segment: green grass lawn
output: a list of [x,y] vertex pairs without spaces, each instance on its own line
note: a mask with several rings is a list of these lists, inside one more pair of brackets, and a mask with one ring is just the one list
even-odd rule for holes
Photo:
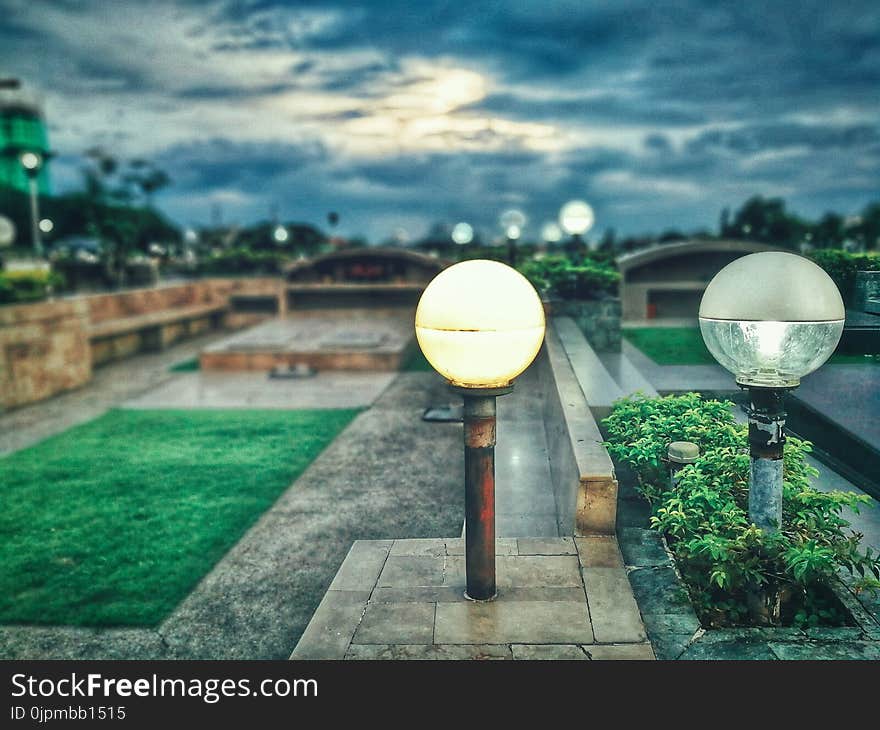
[[0,487],[3,499],[0,520],[0,623],[94,625],[154,625],[164,618],[359,411],[342,409],[315,411],[234,410],[162,411],[117,410],[0,460]]
[[172,365],[167,369],[171,372],[194,372],[200,370],[200,361],[196,356],[179,362]]
[[[623,329],[623,336],[646,355],[660,365],[691,365],[716,364],[715,360],[706,348],[698,327],[648,327],[642,328]],[[857,355],[836,353],[829,359],[828,364],[851,364],[880,363],[880,355]]]

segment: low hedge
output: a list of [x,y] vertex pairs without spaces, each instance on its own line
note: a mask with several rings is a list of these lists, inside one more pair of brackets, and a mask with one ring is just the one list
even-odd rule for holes
[[808,254],[808,257],[827,272],[837,285],[846,303],[850,302],[853,294],[856,271],[880,271],[880,256],[872,254],[856,254],[836,249],[819,249]]
[[574,261],[564,256],[548,256],[541,259],[525,261],[518,269],[540,291],[550,296],[565,299],[600,299],[604,297],[617,295],[620,274],[610,262],[587,256]]
[[200,273],[225,275],[240,274],[261,274],[274,275],[280,273],[288,259],[284,254],[268,251],[254,251],[244,248],[238,248],[212,255],[201,260],[198,267]]
[[[855,590],[876,590],[880,585],[880,559],[870,548],[860,548],[861,535],[851,530],[842,513],[844,508],[856,509],[871,498],[847,492],[819,492],[810,483],[819,473],[805,461],[812,445],[794,437],[787,437],[784,460],[783,524],[777,533],[762,532],[748,517],[749,452],[746,425],[735,422],[729,401],[705,400],[697,393],[650,399],[639,395],[618,401],[604,424],[607,429],[609,453],[635,469],[641,493],[652,505],[651,527],[666,535],[703,626],[771,625],[786,624],[799,626],[840,625],[846,620],[828,586],[841,570],[856,575]],[[695,441],[702,451],[699,460],[683,468],[675,485],[670,484],[665,457],[670,441]]]
[[0,271],[0,304],[13,304],[40,301],[46,299],[52,292],[62,288],[64,281],[62,276],[53,271]]

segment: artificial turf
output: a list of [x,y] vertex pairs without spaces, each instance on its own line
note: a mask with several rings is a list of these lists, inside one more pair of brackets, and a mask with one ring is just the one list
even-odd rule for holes
[[[623,336],[637,348],[659,365],[690,365],[717,364],[715,360],[706,348],[699,329],[694,327],[647,327],[623,329]],[[836,353],[829,359],[828,364],[880,364],[880,356]]]
[[359,411],[348,409],[312,411],[251,410],[113,410],[95,420],[0,459],[0,486],[3,506],[0,517],[0,623],[66,624],[99,626],[154,625],[163,619]]

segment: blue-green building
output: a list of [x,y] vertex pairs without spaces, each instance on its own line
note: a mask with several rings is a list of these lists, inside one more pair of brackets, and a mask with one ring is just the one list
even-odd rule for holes
[[28,192],[28,179],[20,159],[22,152],[33,152],[39,154],[44,160],[37,179],[40,193],[44,195],[49,194],[49,150],[47,129],[41,106],[36,97],[23,89],[18,79],[0,78],[0,187],[11,187],[24,192]]

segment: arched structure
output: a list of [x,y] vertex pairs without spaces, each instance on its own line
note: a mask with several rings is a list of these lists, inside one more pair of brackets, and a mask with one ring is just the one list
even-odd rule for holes
[[623,321],[637,321],[649,319],[692,319],[696,321],[701,297],[710,280],[722,268],[737,258],[752,253],[782,249],[758,242],[735,240],[698,239],[680,242],[656,245],[620,256],[616,261],[621,274],[620,292]]

